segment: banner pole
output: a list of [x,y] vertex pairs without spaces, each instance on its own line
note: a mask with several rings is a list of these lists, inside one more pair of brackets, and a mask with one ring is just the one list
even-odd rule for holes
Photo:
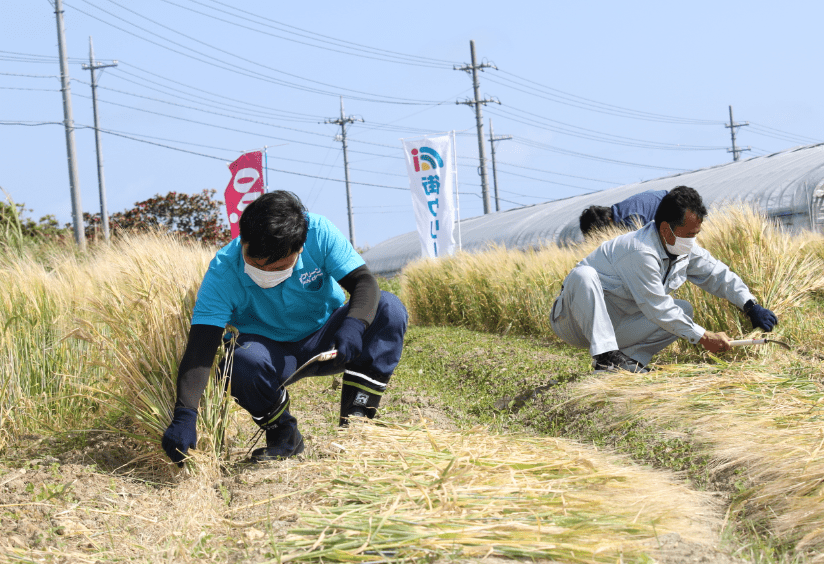
[[454,169],[455,191],[457,219],[458,235],[458,241],[459,251],[462,250],[461,228],[460,217],[459,192],[458,177],[458,173],[456,145],[456,134],[454,128],[452,131],[453,145],[452,143],[453,151],[453,163]]
[[268,154],[267,149],[268,151],[268,146],[264,145],[264,172],[265,176],[264,185],[264,193],[268,193]]

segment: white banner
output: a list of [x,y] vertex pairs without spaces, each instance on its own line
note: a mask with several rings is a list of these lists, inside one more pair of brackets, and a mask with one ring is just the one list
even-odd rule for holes
[[455,243],[454,232],[456,213],[454,198],[455,184],[455,156],[454,137],[447,134],[434,137],[426,137],[414,139],[402,139],[409,177],[413,206],[422,249],[422,255],[426,257],[436,257],[450,255],[455,251]]

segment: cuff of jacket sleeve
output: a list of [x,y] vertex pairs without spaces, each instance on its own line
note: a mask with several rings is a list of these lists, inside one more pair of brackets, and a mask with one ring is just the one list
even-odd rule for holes
[[746,293],[736,296],[736,301],[732,304],[738,308],[738,309],[743,311],[744,305],[750,300],[757,301],[755,297],[751,293],[747,292]]
[[704,328],[696,324],[683,335],[682,336],[686,339],[692,344],[698,344],[701,339],[706,331]]

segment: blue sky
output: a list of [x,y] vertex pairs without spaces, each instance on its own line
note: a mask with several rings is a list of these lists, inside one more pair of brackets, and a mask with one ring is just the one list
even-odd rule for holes
[[[322,122],[339,116],[341,95],[347,113],[364,119],[348,128],[356,245],[365,247],[416,229],[399,138],[457,130],[461,218],[483,214],[474,113],[468,106],[454,104],[472,95],[471,76],[452,67],[470,62],[469,41],[474,39],[478,58],[498,67],[481,72],[481,94],[501,101],[483,108],[486,139],[491,118],[496,134],[514,137],[496,144],[500,206],[504,210],[731,161],[728,106],[732,104],[736,121],[752,124],[738,129],[738,146],[754,148],[742,159],[824,140],[824,118],[820,109],[819,32],[824,6],[811,2],[577,2],[303,2],[203,0],[65,0],[64,7],[83,211],[100,211],[88,70],[82,70],[92,36],[97,60],[119,64],[100,73],[98,94],[109,213],[121,211],[157,194],[217,189],[220,198],[229,180],[228,164],[244,151],[268,146],[269,187],[294,190],[311,210],[327,216],[348,236],[348,226],[341,143],[334,139],[340,128]],[[50,0],[3,0],[0,27],[0,185],[36,219],[50,213],[64,223],[72,221],[54,10]]]

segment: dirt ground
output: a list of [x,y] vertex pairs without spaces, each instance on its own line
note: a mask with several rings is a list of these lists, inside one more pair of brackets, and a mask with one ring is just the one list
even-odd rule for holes
[[[233,455],[230,465],[210,478],[202,476],[195,478],[166,464],[156,454],[134,461],[137,444],[120,436],[98,432],[63,437],[58,440],[34,436],[25,437],[20,448],[8,453],[0,468],[0,561],[99,562],[130,560],[140,562],[197,562],[211,560],[234,562],[278,561],[277,541],[299,524],[299,514],[312,510],[312,497],[300,494],[312,485],[318,467],[306,461],[321,460],[336,448],[334,429],[325,435],[305,434],[308,449],[300,458],[252,466],[243,462],[243,449]],[[686,542],[676,533],[661,536],[649,547],[651,556],[663,564],[712,563],[730,564],[741,562],[718,548],[718,535],[704,543]],[[452,430],[458,429],[450,416],[424,395],[407,392],[386,399],[388,412],[413,412],[429,421],[430,427]],[[305,412],[294,410],[299,421],[320,416],[321,406]],[[498,564],[509,559],[491,556],[484,561]],[[449,557],[430,560],[460,562],[469,560]]]

